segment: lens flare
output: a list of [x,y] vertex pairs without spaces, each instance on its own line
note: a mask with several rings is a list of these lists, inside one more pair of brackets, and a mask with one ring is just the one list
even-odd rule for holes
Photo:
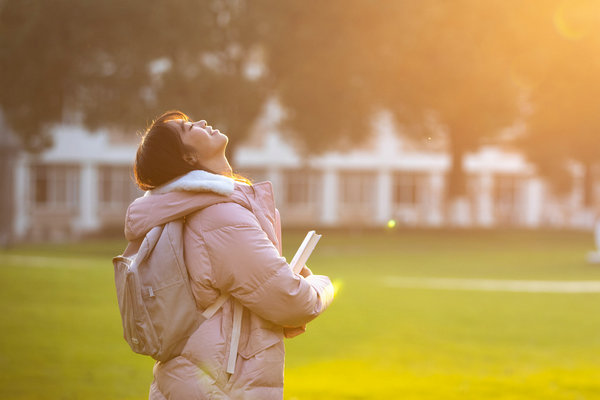
[[390,229],[392,229],[396,227],[396,221],[394,219],[390,219],[387,223],[387,227]]
[[335,280],[333,280],[332,283],[334,290],[334,297],[338,297],[337,296],[343,285],[343,283],[341,280],[337,279]]
[[567,39],[574,40],[579,40],[589,35],[594,27],[600,22],[600,8],[597,1],[587,0],[563,0],[559,5],[556,10],[553,17],[555,28],[559,34]]

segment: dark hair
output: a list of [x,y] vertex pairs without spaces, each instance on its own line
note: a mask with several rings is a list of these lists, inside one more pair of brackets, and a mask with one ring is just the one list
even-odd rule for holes
[[168,111],[156,119],[146,130],[138,147],[134,164],[134,175],[136,183],[142,190],[151,190],[193,170],[199,169],[186,161],[184,156],[190,152],[183,143],[178,130],[166,122],[174,120],[190,121],[189,117],[181,111]]

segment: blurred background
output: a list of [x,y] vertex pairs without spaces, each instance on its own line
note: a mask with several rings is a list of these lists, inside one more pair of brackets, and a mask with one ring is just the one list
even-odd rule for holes
[[338,289],[336,301],[306,334],[287,342],[285,399],[600,399],[600,247],[591,234],[600,212],[600,0],[0,0],[0,397],[9,399],[145,399],[152,378],[152,360],[133,354],[123,340],[110,259],[124,250],[123,221],[128,204],[143,193],[133,184],[132,161],[144,127],[166,110],[179,109],[229,135],[228,156],[235,171],[255,181],[271,180],[284,226],[284,254],[290,260],[308,228],[324,234],[309,267],[316,272],[332,276]]
[[27,240],[64,240],[92,232],[117,230],[129,201],[141,194],[131,182],[131,166],[140,131],[165,110],[180,109],[196,119],[205,119],[230,137],[229,156],[236,171],[256,181],[269,179],[274,185],[285,225],[298,226],[528,227],[591,228],[600,203],[599,128],[597,97],[600,92],[600,4],[597,0],[495,1],[305,1],[180,0],[176,1],[4,1],[0,3],[0,121],[2,165],[2,244]]

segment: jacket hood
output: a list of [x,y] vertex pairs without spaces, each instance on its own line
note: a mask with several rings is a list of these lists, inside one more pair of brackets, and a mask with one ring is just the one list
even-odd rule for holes
[[212,174],[204,171],[193,171],[158,188],[148,192],[143,196],[133,201],[128,208],[125,223],[125,236],[128,241],[133,241],[142,237],[154,227],[185,216],[215,204],[227,202],[235,202],[251,210],[251,205],[248,199],[248,190],[249,186],[236,182],[232,179],[224,176]]

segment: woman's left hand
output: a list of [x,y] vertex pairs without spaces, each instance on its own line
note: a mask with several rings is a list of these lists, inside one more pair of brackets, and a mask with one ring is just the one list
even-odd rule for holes
[[305,325],[298,327],[284,327],[284,334],[285,338],[292,338],[297,336],[305,332],[306,330],[306,323]]
[[311,275],[313,275],[311,270],[305,265],[304,265],[302,269],[299,273],[302,277],[306,278]]

